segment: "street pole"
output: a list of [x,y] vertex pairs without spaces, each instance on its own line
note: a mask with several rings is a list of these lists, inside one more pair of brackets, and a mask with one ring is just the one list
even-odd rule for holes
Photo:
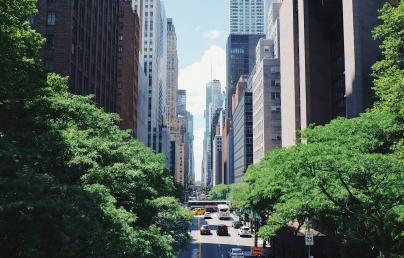
[[258,227],[258,223],[256,219],[254,219],[254,234],[255,232],[254,237],[254,247],[258,247],[258,237],[257,233]]

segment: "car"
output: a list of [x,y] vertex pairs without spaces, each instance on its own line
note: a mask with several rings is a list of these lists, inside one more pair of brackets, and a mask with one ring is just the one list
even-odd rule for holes
[[229,250],[229,254],[228,256],[229,258],[238,257],[244,257],[244,253],[242,249],[240,248],[232,248]]
[[204,217],[204,219],[212,219],[211,213],[209,212],[205,212]]
[[206,209],[206,212],[210,212],[211,213],[215,212],[214,208],[212,206],[208,206],[204,209]]
[[200,234],[203,235],[210,235],[211,233],[209,225],[202,225],[200,229]]
[[243,226],[242,222],[240,221],[233,221],[232,223],[232,227],[236,229],[238,229]]
[[227,236],[229,235],[227,225],[221,224],[220,223],[217,227],[217,235],[220,236]]
[[243,226],[239,228],[238,233],[239,236],[251,236],[250,230],[249,227],[245,226]]
[[206,211],[205,208],[195,208],[192,210],[192,214],[195,215],[204,215]]

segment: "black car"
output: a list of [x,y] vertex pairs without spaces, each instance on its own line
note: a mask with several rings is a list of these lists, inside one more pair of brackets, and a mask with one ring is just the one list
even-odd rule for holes
[[220,236],[227,236],[229,235],[227,226],[223,224],[221,224],[217,226],[217,235]]
[[232,223],[232,227],[236,229],[240,228],[243,224],[239,221],[233,221]]
[[200,234],[203,235],[210,235],[211,233],[209,225],[202,225],[200,229]]

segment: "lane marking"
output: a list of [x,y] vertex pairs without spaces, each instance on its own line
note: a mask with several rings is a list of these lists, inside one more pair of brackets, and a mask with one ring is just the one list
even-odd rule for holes
[[[202,235],[198,234],[198,253],[199,253],[198,257],[201,258],[202,258],[202,241],[201,236]],[[200,228],[200,217],[198,217],[198,231]]]

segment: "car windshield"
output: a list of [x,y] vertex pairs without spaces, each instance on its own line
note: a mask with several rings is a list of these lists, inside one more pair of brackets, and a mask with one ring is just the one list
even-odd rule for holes
[[202,228],[204,229],[208,229],[210,227],[207,225],[203,225]]
[[224,212],[228,211],[228,209],[220,209],[220,211]]
[[241,254],[242,252],[242,250],[240,249],[234,249],[233,248],[232,253],[237,254]]
[[243,230],[249,230],[249,228],[247,227],[242,227]]

